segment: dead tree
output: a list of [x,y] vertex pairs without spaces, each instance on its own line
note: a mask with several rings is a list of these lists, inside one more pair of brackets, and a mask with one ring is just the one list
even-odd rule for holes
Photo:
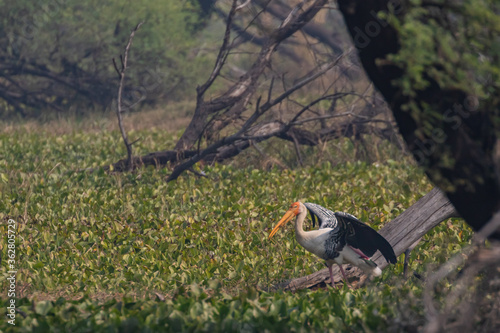
[[[367,85],[363,92],[358,92],[347,84],[341,73],[336,73],[337,68],[345,59],[349,51],[339,56],[317,54],[315,67],[302,76],[292,80],[287,80],[284,73],[277,72],[273,66],[273,56],[282,43],[292,36],[294,36],[310,22],[328,1],[324,0],[301,1],[297,6],[291,9],[279,27],[275,27],[261,42],[260,49],[256,52],[253,64],[221,94],[215,97],[211,95],[211,88],[214,82],[229,77],[222,73],[238,45],[239,36],[232,37],[232,28],[235,17],[239,12],[237,1],[233,1],[227,17],[225,33],[213,70],[206,82],[197,88],[196,97],[196,105],[192,120],[173,149],[151,153],[143,156],[133,158],[132,164],[136,166],[147,165],[163,166],[170,163],[175,167],[168,180],[173,180],[196,163],[202,160],[207,162],[224,160],[232,157],[261,141],[274,137],[291,142],[295,145],[300,164],[300,145],[314,146],[330,140],[346,137],[355,139],[365,134],[374,135],[384,140],[397,141],[394,124],[386,115],[386,106],[372,102],[374,91]],[[294,97],[307,88],[312,96],[306,103],[299,101]],[[115,171],[127,170],[128,161],[122,160],[112,165]],[[326,86],[321,90],[311,90],[311,85]],[[326,103],[330,105],[326,110],[322,105]],[[262,15],[263,10],[255,15]],[[350,102],[344,102],[348,97]]]
[[119,126],[120,130],[127,152],[127,170],[133,169],[133,157],[132,148],[133,142],[129,142],[128,136],[125,129],[124,129],[122,113],[124,112],[122,105],[122,97],[124,85],[125,78],[125,74],[127,69],[128,58],[133,39],[137,31],[144,22],[141,22],[132,30],[127,44],[125,48],[124,55],[120,55],[121,68],[119,69],[114,57],[113,60],[114,67],[120,79],[117,97],[117,105],[116,112]]
[[[291,17],[283,22],[281,26],[270,34],[260,51],[250,70],[244,75],[222,95],[209,101],[204,100],[204,95],[220,74],[229,52],[231,27],[233,18],[236,12],[236,1],[234,1],[228,17],[224,39],[212,73],[207,81],[197,88],[197,104],[193,118],[176,145],[177,150],[189,148],[200,138],[204,131],[219,131],[237,118],[245,111],[250,99],[256,91],[263,73],[270,63],[272,54],[281,43],[300,29],[313,18],[328,0],[316,0],[306,10],[297,7],[290,13]],[[283,100],[279,99],[263,104],[262,108],[269,108]],[[210,123],[206,122],[208,118],[215,115],[218,117]],[[300,85],[289,91],[288,95],[304,85]],[[262,109],[256,112],[263,113]],[[212,128],[206,130],[207,126]],[[327,72],[324,69],[321,73]]]

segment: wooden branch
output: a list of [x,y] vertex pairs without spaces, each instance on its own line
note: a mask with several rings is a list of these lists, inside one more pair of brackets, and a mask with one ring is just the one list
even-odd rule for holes
[[[349,53],[344,53],[331,62],[322,66],[319,70],[312,74],[306,77],[297,83],[292,87],[288,89],[279,96],[271,101],[263,105],[267,109],[282,102],[282,101],[301,88],[315,80],[323,75],[336,66],[344,56]],[[317,99],[318,102],[324,99],[324,97]]]
[[[267,38],[265,36],[261,37],[256,35],[249,32],[249,27],[251,27],[256,19],[264,10],[261,10],[244,28],[233,22],[231,29],[236,33],[236,36],[231,43],[230,48],[233,49],[237,47],[246,42],[251,42],[251,43],[261,47],[267,42]],[[280,54],[289,58],[298,63],[302,63],[304,59],[296,53],[290,48],[285,46],[282,46],[277,50]],[[214,10],[217,15],[222,18],[226,19],[227,14],[223,10],[219,8],[215,8]]]
[[251,1],[252,0],[246,0],[246,2],[242,4],[237,7],[236,8],[235,10],[237,11],[242,9],[249,5]]
[[190,168],[195,164],[201,160],[206,156],[210,154],[216,153],[218,149],[224,146],[228,146],[237,141],[246,141],[248,147],[250,141],[261,141],[276,135],[276,133],[283,129],[285,125],[283,125],[278,128],[270,131],[266,131],[263,133],[257,133],[253,136],[243,136],[243,133],[239,132],[233,135],[224,138],[210,145],[198,154],[192,157],[188,160],[178,165],[169,176],[167,179],[167,182],[173,181],[179,177],[181,173]]
[[[175,149],[184,150],[189,148],[203,135],[202,131],[205,127],[209,115],[214,114],[222,110],[226,110],[224,113],[226,117],[223,124],[227,124],[240,115],[246,109],[251,97],[255,92],[258,86],[260,78],[270,61],[272,55],[279,45],[282,42],[304,26],[320,11],[322,7],[328,0],[315,0],[308,8],[303,10],[300,15],[295,16],[286,24],[273,31],[261,49],[257,58],[251,67],[238,81],[219,97],[214,98],[209,101],[204,101],[202,95],[198,92],[197,103],[194,115],[190,123],[176,145]],[[199,91],[207,90],[202,87]]]
[[[352,136],[356,134],[377,133],[376,131],[384,131],[377,128],[366,125],[367,120],[364,120],[360,123],[350,121],[341,123],[334,127],[325,129],[318,133],[314,133],[304,129],[293,128],[293,125],[283,123],[279,121],[272,121],[260,123],[251,127],[262,113],[258,105],[260,98],[257,103],[256,111],[246,122],[237,133],[223,138],[213,143],[206,148],[200,151],[189,159],[176,166],[171,175],[167,178],[167,182],[177,179],[180,174],[192,167],[196,163],[210,155],[215,155],[213,158],[219,161],[226,158],[232,157],[251,146],[250,141],[260,142],[271,137],[277,137],[294,143],[298,150],[298,144],[313,146],[326,141],[345,136]],[[231,148],[237,141],[238,145]],[[300,161],[300,152],[298,152],[299,156]]]
[[[399,256],[417,240],[445,219],[458,216],[458,214],[453,206],[443,193],[437,187],[432,190],[392,221],[387,224],[378,232],[387,239],[392,246],[397,256]],[[294,279],[277,286],[279,288],[293,290],[309,288],[330,283],[328,268],[326,268],[307,276]],[[346,272],[348,279],[353,278],[359,278],[364,275],[361,270],[348,266]],[[388,265],[386,261],[378,251],[372,258],[377,264],[382,269]],[[341,283],[342,279],[338,266],[333,267],[334,275],[334,283]]]
[[215,80],[219,75],[222,68],[227,58],[229,50],[228,48],[229,42],[232,23],[235,14],[237,10],[237,0],[233,0],[232,6],[227,19],[226,27],[222,45],[219,50],[218,56],[217,56],[214,68],[207,81],[202,85],[197,88],[198,99],[202,99],[202,97]]
[[[271,81],[271,86],[269,89],[269,94],[266,102],[262,106],[257,108],[258,113],[262,114],[268,111],[298,90],[323,75],[337,65],[338,63],[347,53],[345,53],[338,57],[333,61],[322,66],[316,71],[306,77],[274,99],[271,101],[271,91],[274,81],[274,77]],[[229,124],[234,116],[241,113],[244,108],[241,104],[239,108],[234,106],[226,111],[225,114],[230,116],[217,124],[210,127],[210,132],[218,132],[223,128]],[[337,94],[328,95],[318,98],[310,103],[297,113],[290,123],[289,127],[293,125],[294,121],[303,113],[309,109],[309,108],[325,99],[339,98],[351,94],[358,95],[354,93],[335,93]],[[208,123],[202,131],[208,130]],[[248,98],[243,102],[248,104]],[[260,96],[259,101],[258,105],[260,105]]]
[[136,32],[144,22],[140,22],[131,32],[125,49],[124,56],[120,55],[121,65],[121,69],[119,69],[114,58],[113,57],[113,61],[114,67],[118,74],[120,79],[118,91],[117,106],[116,112],[117,114],[119,127],[127,152],[127,169],[132,170],[134,166],[133,161],[132,143],[129,142],[128,137],[123,125],[123,120],[122,115],[123,111],[122,104],[122,97],[125,78],[125,74],[127,67],[128,56],[132,42]]
[[[181,150],[168,150],[155,152],[139,157],[133,157],[132,163],[135,167],[152,165],[158,167],[162,167],[170,163],[186,162],[187,159],[194,159],[181,167],[184,171],[202,159],[209,162],[215,161],[220,162],[233,157],[237,155],[254,144],[271,137],[276,137],[293,143],[296,140],[298,144],[303,145],[314,146],[327,141],[346,136],[352,136],[356,133],[361,134],[373,133],[384,138],[390,134],[385,133],[386,130],[371,126],[366,123],[359,123],[349,121],[343,122],[331,128],[326,128],[318,132],[312,132],[305,129],[293,127],[278,121],[270,121],[256,124],[249,128],[244,135],[241,131],[230,137],[223,138],[205,149]],[[127,159],[102,167],[106,170],[112,170],[118,172],[128,171],[128,164]],[[248,118],[246,128],[255,121],[260,114],[256,112],[253,118]],[[96,168],[85,169],[80,171],[93,172]]]
[[[331,48],[332,51],[336,54],[341,54],[343,51],[342,47],[343,41],[339,33],[332,33],[328,26],[317,23],[311,22],[302,29],[305,33]],[[284,20],[288,16],[291,9],[288,5],[288,3],[278,2],[275,1],[269,4],[267,0],[257,0],[255,2],[273,16],[278,19]]]
[[[471,244],[455,255],[444,264],[440,266],[438,270],[433,272],[427,277],[424,292],[424,303],[427,321],[426,328],[426,332],[435,332],[444,331],[440,329],[446,322],[447,317],[457,306],[458,299],[462,299],[462,304],[468,300],[463,295],[468,291],[470,291],[471,283],[481,270],[487,267],[493,268],[498,265],[500,251],[499,242],[493,241],[490,248],[484,248],[484,241],[500,228],[500,212],[496,212],[490,221],[479,231],[474,236]],[[452,272],[456,272],[459,266],[464,264],[465,261],[465,266],[462,270],[460,275],[454,283],[455,289],[446,296],[445,309],[439,313],[434,303],[435,292],[437,283],[449,276]],[[483,280],[492,281],[483,276]]]

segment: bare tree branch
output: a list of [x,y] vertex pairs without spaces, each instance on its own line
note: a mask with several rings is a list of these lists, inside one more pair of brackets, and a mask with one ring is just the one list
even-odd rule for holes
[[298,15],[293,15],[294,18],[286,24],[273,31],[262,48],[257,58],[254,63],[245,75],[241,76],[237,83],[220,96],[209,101],[204,101],[202,95],[198,93],[196,110],[192,120],[176,145],[176,149],[183,150],[192,146],[203,134],[202,129],[205,129],[207,121],[209,115],[224,110],[224,118],[209,128],[211,132],[217,132],[238,117],[245,111],[246,107],[257,88],[260,77],[269,63],[272,55],[280,43],[301,28],[314,17],[317,13],[328,0],[315,0],[308,8],[304,10]]
[[207,81],[202,85],[197,88],[198,98],[202,97],[208,88],[212,85],[215,80],[219,75],[222,68],[227,58],[229,50],[228,48],[230,37],[230,33],[233,19],[235,14],[237,10],[237,0],[233,0],[232,6],[227,19],[226,27],[222,45],[219,50],[219,53],[216,59],[214,68]]
[[249,5],[251,2],[251,0],[246,0],[246,2],[238,6],[237,6],[235,10],[237,11],[242,9]]
[[[342,38],[340,38],[338,34],[332,33],[332,31],[321,25],[313,23],[309,23],[304,29],[304,32],[312,37],[317,39],[332,49],[335,54],[341,54],[343,51],[341,46],[342,44]],[[278,2],[274,1],[272,4],[264,6],[265,10],[275,17],[283,20],[287,17],[290,10],[288,3]],[[266,0],[257,0],[256,2],[261,6],[263,6],[266,4]],[[327,8],[325,5],[323,8]]]
[[134,166],[133,161],[132,143],[129,142],[128,137],[123,125],[123,119],[122,115],[123,111],[122,104],[122,97],[125,78],[125,74],[127,67],[128,56],[132,43],[134,37],[136,32],[141,26],[144,22],[140,22],[131,32],[124,52],[124,56],[120,55],[121,65],[121,69],[119,69],[114,58],[113,59],[113,63],[115,69],[119,75],[120,80],[119,84],[117,102],[117,107],[116,111],[118,119],[119,128],[127,151],[127,169],[132,170]]
[[316,72],[300,81],[280,95],[267,105],[266,103],[263,107],[268,108],[277,104],[281,102],[288,97],[293,93],[311,82],[323,75],[337,65],[339,62],[348,52],[344,53],[338,57],[332,62],[325,64]]
[[292,137],[295,150],[297,157],[298,163],[302,168],[304,165],[304,163],[303,163],[301,154],[298,141],[295,135],[292,133],[291,137]]
[[[456,306],[456,300],[462,297],[466,290],[470,285],[472,279],[481,268],[485,262],[477,264],[473,254],[481,252],[481,246],[488,237],[497,232],[500,227],[500,212],[497,212],[487,224],[473,236],[472,244],[455,255],[444,264],[434,273],[427,278],[424,293],[424,303],[426,311],[427,324],[425,328],[425,332],[432,333],[442,331],[446,320],[446,314],[451,312],[451,306]],[[444,312],[440,313],[435,306],[433,298],[434,291],[437,284],[452,273],[457,271],[458,267],[466,262],[472,262],[472,269],[470,268],[464,272],[462,278],[457,281],[455,291],[449,294],[446,300]],[[494,261],[499,261],[497,256]],[[491,260],[485,263],[491,263]],[[500,248],[496,248],[497,252]]]

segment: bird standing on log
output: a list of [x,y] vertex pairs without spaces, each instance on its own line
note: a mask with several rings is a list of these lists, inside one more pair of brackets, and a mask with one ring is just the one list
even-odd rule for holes
[[[338,264],[345,283],[349,283],[341,264],[348,263],[360,268],[367,274],[377,276],[381,275],[381,269],[370,258],[378,249],[389,263],[396,263],[397,261],[393,248],[384,237],[352,215],[341,212],[333,212],[317,204],[294,202],[269,235],[270,240],[279,229],[295,217],[295,233],[298,243],[310,252],[325,260],[329,270],[332,286],[334,287],[332,267],[334,263]],[[319,230],[303,231],[303,224],[308,210],[311,214],[314,226],[317,217],[319,224]]]

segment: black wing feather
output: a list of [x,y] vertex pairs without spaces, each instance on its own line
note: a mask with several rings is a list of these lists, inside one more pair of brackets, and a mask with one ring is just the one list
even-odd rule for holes
[[392,247],[388,241],[376,231],[350,214],[340,212],[336,212],[335,215],[339,223],[343,224],[346,230],[346,238],[347,244],[360,250],[369,257],[373,256],[378,249],[388,262],[394,264],[398,261]]
[[304,203],[304,204],[310,213],[314,228],[317,219],[319,225],[319,229],[328,228],[337,228],[337,222],[336,218],[335,213],[317,204],[311,203]]
[[[309,209],[308,208],[309,213],[310,213],[313,225],[313,229],[315,226],[317,217],[316,214]],[[319,221],[318,224],[319,225],[320,225]]]

